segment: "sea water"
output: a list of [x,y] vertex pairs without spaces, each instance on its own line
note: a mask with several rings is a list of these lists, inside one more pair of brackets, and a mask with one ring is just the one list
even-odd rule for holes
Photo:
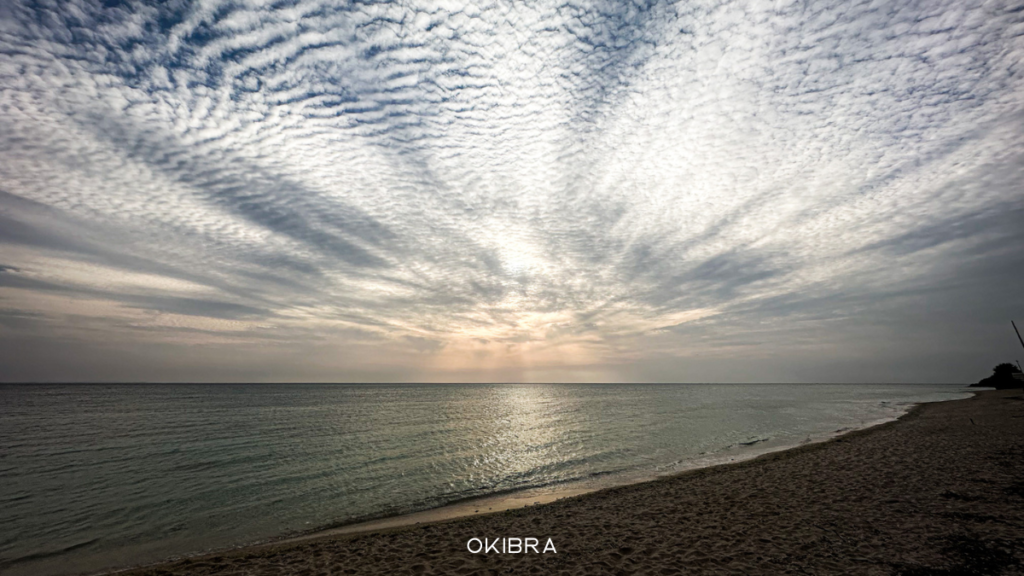
[[604,483],[643,479],[695,466],[739,458],[754,451],[789,446],[897,417],[913,403],[968,397],[964,387],[945,385],[582,385],[556,384],[427,385],[138,385],[0,385],[0,572],[12,575],[55,575],[98,571],[237,546],[368,519],[423,510],[470,498],[529,489],[551,489],[602,479]]

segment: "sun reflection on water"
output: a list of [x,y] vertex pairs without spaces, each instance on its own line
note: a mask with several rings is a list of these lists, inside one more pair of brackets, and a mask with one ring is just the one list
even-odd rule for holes
[[[554,453],[562,444],[563,428],[554,424],[552,412],[548,409],[556,392],[554,385],[532,384],[509,387],[494,387],[489,390],[488,406],[484,422],[479,422],[481,434],[478,456],[470,473],[472,477],[479,473],[485,478],[502,478],[501,484],[489,487],[495,489],[511,488],[516,480],[543,468],[544,463],[559,460]],[[498,469],[504,473],[496,475]]]

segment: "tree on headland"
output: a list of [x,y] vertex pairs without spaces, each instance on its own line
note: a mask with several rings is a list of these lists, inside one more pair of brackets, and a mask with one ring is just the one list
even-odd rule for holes
[[983,379],[972,386],[987,387],[993,387],[998,389],[1015,388],[1024,386],[1024,381],[1018,379],[1013,375],[1021,373],[1021,370],[1015,365],[1011,363],[1001,363],[994,367],[992,375]]

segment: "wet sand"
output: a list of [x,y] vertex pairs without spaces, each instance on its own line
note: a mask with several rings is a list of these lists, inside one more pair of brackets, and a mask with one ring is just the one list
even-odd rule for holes
[[[749,461],[698,470],[650,482],[604,490],[537,506],[411,526],[382,525],[374,532],[335,534],[244,549],[128,571],[133,575],[164,575],[495,574],[1024,574],[1024,398],[1020,390],[982,392],[970,399],[918,406],[900,420],[825,442],[769,454]],[[471,538],[536,537],[542,547],[549,537],[558,553],[536,554],[471,554],[466,543]]]

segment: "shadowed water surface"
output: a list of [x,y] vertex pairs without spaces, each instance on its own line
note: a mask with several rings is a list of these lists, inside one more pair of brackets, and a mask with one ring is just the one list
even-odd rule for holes
[[0,570],[6,574],[61,574],[100,570],[237,545],[368,518],[422,510],[462,499],[515,490],[584,481],[596,477],[649,477],[756,446],[783,446],[896,417],[913,402],[952,399],[967,396],[957,385],[301,385],[0,385]]

